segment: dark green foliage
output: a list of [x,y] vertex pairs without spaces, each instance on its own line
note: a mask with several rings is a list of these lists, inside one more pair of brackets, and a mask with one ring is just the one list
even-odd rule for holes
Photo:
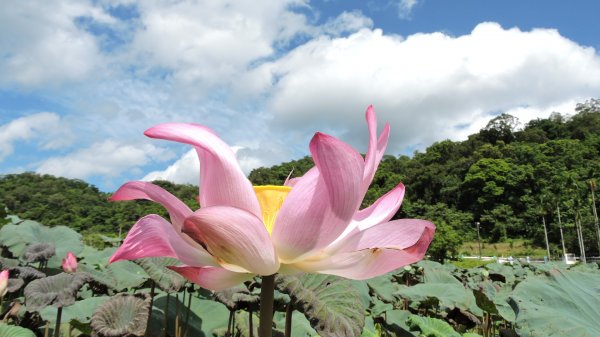
[[[92,233],[106,233],[115,236],[120,230],[124,233],[142,216],[153,213],[161,215],[168,219],[168,214],[161,206],[150,201],[112,202],[107,201],[110,193],[101,192],[97,188],[82,181],[32,173],[0,175],[0,203],[6,206],[10,213],[25,219],[31,219],[52,227],[62,225],[70,227],[83,234]],[[197,201],[198,187],[190,185],[178,185],[163,181],[157,181],[156,183],[179,197],[193,209],[198,209]]]

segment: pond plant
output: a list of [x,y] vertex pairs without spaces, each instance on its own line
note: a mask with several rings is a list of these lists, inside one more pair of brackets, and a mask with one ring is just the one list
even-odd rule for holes
[[317,132],[309,147],[316,166],[301,177],[289,179],[281,186],[252,187],[244,176],[228,146],[203,125],[165,124],[147,130],[147,136],[184,142],[196,147],[201,163],[200,210],[194,211],[158,186],[145,182],[127,182],[113,195],[112,200],[148,199],[164,205],[171,219],[147,214],[133,226],[121,246],[100,249],[82,244],[82,236],[66,226],[47,227],[39,223],[9,215],[0,229],[0,281],[1,309],[0,336],[15,337],[217,336],[295,336],[367,336],[503,337],[508,336],[599,336],[600,271],[597,264],[491,264],[469,269],[423,260],[435,227],[424,220],[391,219],[400,206],[405,189],[401,183],[366,209],[358,208],[386,147],[389,125],[377,137],[374,111],[370,107],[366,113],[370,144],[364,157],[338,139]]

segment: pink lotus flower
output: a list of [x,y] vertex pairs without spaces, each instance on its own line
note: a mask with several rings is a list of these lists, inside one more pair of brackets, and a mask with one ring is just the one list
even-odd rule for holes
[[0,297],[2,297],[7,293],[8,289],[9,271],[5,269],[1,272],[0,273]]
[[389,134],[388,123],[378,139],[376,132],[376,115],[370,106],[366,114],[369,136],[369,146],[365,158],[347,144],[331,136],[317,132],[309,144],[315,166],[303,176],[287,182],[285,186],[263,186],[253,187],[238,165],[233,150],[211,130],[201,125],[170,123],[149,128],[144,134],[150,137],[175,141],[194,146],[200,159],[200,208],[195,212],[170,193],[151,183],[138,181],[127,182],[109,200],[149,199],[162,204],[170,215],[170,222],[157,215],[148,215],[140,219],[129,232],[123,244],[111,258],[110,262],[148,257],[168,256],[179,259],[184,265],[172,268],[189,280],[209,289],[218,290],[227,288],[258,275],[302,272],[331,274],[353,279],[369,279],[422,259],[433,237],[435,226],[427,221],[411,219],[390,220],[399,208],[404,194],[404,186],[400,183],[371,206],[358,210],[385,150]]
[[68,252],[65,258],[63,258],[62,263],[61,265],[64,272],[69,273],[74,273],[77,271],[78,265],[76,256],[71,252]]

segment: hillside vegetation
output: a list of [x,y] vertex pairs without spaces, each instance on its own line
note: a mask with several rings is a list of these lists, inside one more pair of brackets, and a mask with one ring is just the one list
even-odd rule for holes
[[[552,256],[557,259],[562,252],[558,209],[567,251],[580,255],[579,242],[584,241],[586,256],[598,256],[600,243],[597,222],[594,216],[592,199],[600,173],[600,100],[593,99],[579,105],[571,114],[553,113],[548,119],[535,119],[522,126],[515,117],[503,114],[492,119],[479,133],[469,136],[467,140],[458,142],[447,140],[435,143],[422,152],[417,152],[412,156],[385,156],[365,199],[363,206],[370,204],[401,181],[406,185],[405,202],[396,217],[424,218],[434,221],[438,228],[436,236],[429,252],[435,260],[458,255],[462,242],[476,240],[476,222],[480,223],[481,238],[487,243],[504,242],[510,239],[524,239],[538,247],[545,247],[543,220],[547,226]],[[0,201],[10,213],[48,225],[67,225],[83,233],[109,233],[113,235],[127,229],[140,217],[148,213],[167,214],[159,205],[144,201],[111,203],[105,201],[109,195],[82,181],[29,173],[4,175],[0,179]],[[248,175],[253,184],[281,184],[293,170],[293,176],[299,176],[313,166],[312,159],[307,157],[268,168],[257,168]],[[196,204],[197,186],[157,182],[162,186],[181,198],[194,209]]]

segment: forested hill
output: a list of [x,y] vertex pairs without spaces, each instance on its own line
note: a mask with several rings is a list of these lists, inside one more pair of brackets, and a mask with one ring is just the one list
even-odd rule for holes
[[[553,113],[548,119],[538,119],[521,126],[517,119],[509,115],[501,115],[491,120],[485,128],[461,142],[444,141],[433,144],[422,153],[418,152],[411,156],[385,156],[365,199],[364,207],[402,181],[407,186],[405,201],[397,217],[427,218],[435,222],[438,230],[430,252],[436,258],[454,251],[462,241],[476,238],[475,222],[480,222],[482,238],[490,242],[503,241],[509,238],[524,238],[533,240],[538,246],[544,246],[542,216],[546,220],[553,256],[561,253],[557,211],[559,207],[568,252],[579,252],[575,220],[580,220],[587,255],[600,256],[596,223],[592,211],[592,192],[600,175],[600,100],[593,99],[577,106],[576,111],[566,114]],[[161,207],[150,202],[128,202],[110,203],[106,201],[108,195],[82,181],[26,173],[0,176],[0,204],[4,204],[10,213],[51,225],[68,225],[82,232],[118,233],[120,227],[126,230],[140,217],[149,213],[166,214]],[[305,158],[268,168],[259,168],[249,173],[253,184],[281,184],[293,169],[293,176],[299,176],[312,167],[312,159]],[[158,183],[187,202],[193,209],[196,205],[197,186]]]

